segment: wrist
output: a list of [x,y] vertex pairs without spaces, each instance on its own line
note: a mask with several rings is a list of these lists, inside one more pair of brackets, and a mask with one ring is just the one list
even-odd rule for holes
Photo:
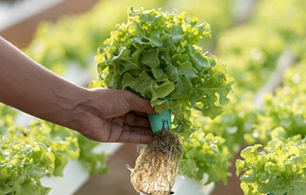
[[83,129],[84,121],[88,120],[88,108],[87,103],[90,98],[90,91],[84,88],[78,86],[70,85],[63,90],[59,90],[55,92],[55,97],[51,99],[56,101],[49,105],[53,105],[47,113],[42,118],[55,123],[63,126],[77,131],[81,133],[81,129]]
[[71,101],[71,106],[69,107],[67,112],[69,113],[67,117],[68,121],[67,119],[65,126],[72,129],[82,133],[83,130],[86,129],[87,124],[92,114],[91,107],[89,106],[91,101],[90,102],[91,96],[91,91],[84,88],[79,88],[76,93],[72,96]]

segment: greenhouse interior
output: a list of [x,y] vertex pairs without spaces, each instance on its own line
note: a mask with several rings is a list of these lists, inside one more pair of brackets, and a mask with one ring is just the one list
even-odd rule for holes
[[[0,195],[169,195],[306,195],[306,0],[128,0],[0,0],[0,103]],[[75,104],[83,94],[89,95],[86,104],[91,106],[90,111],[86,108],[73,107],[75,115],[63,114],[64,110],[56,110],[45,93],[57,93],[64,85],[71,86],[71,90],[63,90],[64,96],[75,89],[83,93],[74,93],[73,100]],[[65,122],[71,118],[76,119],[90,112],[96,113],[95,117],[79,119],[84,122],[79,126]],[[61,97],[59,104],[66,104],[68,97]],[[40,101],[45,102],[46,107],[41,106]]]

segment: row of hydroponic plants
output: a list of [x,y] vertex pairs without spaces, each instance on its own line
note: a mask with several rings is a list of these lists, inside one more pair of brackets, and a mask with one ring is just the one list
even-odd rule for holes
[[[305,42],[303,24],[303,1],[299,0],[291,1],[287,0],[282,2],[274,1],[258,1],[250,21],[243,25],[229,29],[224,24],[212,23],[219,27],[220,34],[214,46],[215,52],[220,59],[227,64],[228,74],[234,77],[236,83],[228,105],[224,107],[224,112],[212,121],[192,109],[182,113],[191,121],[192,127],[187,122],[188,128],[177,133],[183,137],[184,155],[179,167],[183,174],[201,180],[204,174],[208,175],[207,183],[221,181],[226,182],[231,159],[239,149],[242,143],[252,144],[257,143],[263,144],[249,147],[242,151],[243,160],[237,160],[237,173],[240,177],[242,182],[241,186],[246,194],[266,194],[272,191],[276,194],[304,194],[305,172],[304,154],[305,142],[303,138],[305,126],[305,99],[303,95],[306,91],[305,82],[302,75],[304,68],[305,59],[301,45]],[[105,164],[106,158],[104,154],[99,155],[86,153],[97,144],[88,140],[69,130],[43,121],[34,121],[27,127],[14,127],[14,117],[16,112],[5,106],[1,105],[1,148],[0,163],[1,167],[0,192],[4,194],[45,194],[48,190],[42,186],[39,181],[42,177],[52,175],[61,176],[68,158],[79,159],[88,164],[93,173],[98,172],[103,173],[106,169]],[[101,17],[107,13],[113,13],[114,9],[110,2],[104,1],[90,13],[72,18],[65,18],[55,25],[51,24],[45,24],[39,29],[38,33],[31,46],[26,50],[29,55],[44,65],[52,65],[51,69],[61,74],[65,68],[64,64],[71,62],[85,65],[91,62],[94,47],[102,46],[101,42],[107,37],[114,24],[124,20],[122,14],[117,14],[119,18],[113,17],[115,21],[105,21],[110,17]],[[287,71],[281,87],[272,95],[266,95],[262,108],[256,108],[252,102],[255,92],[268,80],[285,48],[291,50],[296,59],[296,65]],[[153,1],[151,7],[163,7],[165,2]],[[199,12],[203,18],[208,18],[216,12],[210,13]],[[127,9],[116,8],[118,12],[125,13]],[[214,91],[221,94],[225,91],[220,88]],[[284,25],[283,21],[287,21],[289,27]],[[215,6],[220,5],[219,1],[215,1]],[[290,13],[295,13],[292,17],[287,17]],[[287,8],[282,10],[284,3]],[[229,18],[227,14],[224,18]]]

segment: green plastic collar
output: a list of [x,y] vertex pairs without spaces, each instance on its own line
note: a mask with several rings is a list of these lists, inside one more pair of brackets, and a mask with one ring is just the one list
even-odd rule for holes
[[163,127],[166,130],[171,130],[171,114],[170,109],[169,109],[162,113],[150,114],[148,114],[148,118],[150,123],[151,128],[154,134],[158,132],[163,130]]

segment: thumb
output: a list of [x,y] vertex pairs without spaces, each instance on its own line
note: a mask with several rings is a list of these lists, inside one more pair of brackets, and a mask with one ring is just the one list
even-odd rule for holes
[[129,101],[128,101],[130,105],[130,109],[134,111],[145,113],[151,114],[156,112],[155,111],[154,108],[150,105],[150,101],[140,97],[136,95],[131,92],[130,91]]

